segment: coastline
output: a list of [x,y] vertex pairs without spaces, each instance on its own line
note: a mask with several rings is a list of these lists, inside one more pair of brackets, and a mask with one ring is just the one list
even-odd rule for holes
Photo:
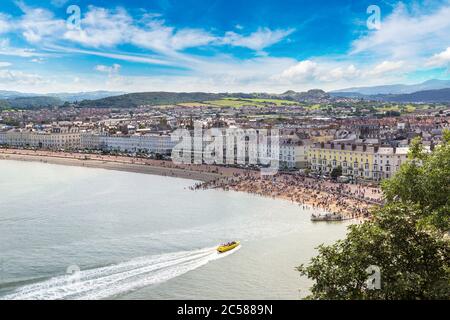
[[341,214],[344,220],[369,217],[370,208],[380,204],[382,194],[378,188],[372,188],[356,185],[347,185],[331,182],[325,182],[303,177],[281,173],[269,178],[262,178],[258,172],[244,169],[231,168],[203,165],[179,165],[168,161],[136,158],[120,156],[57,152],[37,150],[7,149],[0,149],[0,160],[9,160],[35,162],[72,166],[130,172],[179,178],[200,181],[190,189],[218,189],[249,193],[271,198],[290,201],[301,206],[309,206],[323,213]]
[[25,154],[21,152],[14,153],[4,152],[0,149],[0,160],[10,160],[17,161],[36,162],[60,165],[102,169],[109,170],[129,172],[155,175],[193,180],[204,182],[208,182],[218,178],[222,175],[215,173],[193,170],[189,170],[185,168],[178,168],[159,166],[152,164],[147,164],[132,162],[127,162],[119,160],[111,161],[109,158],[108,160],[91,158],[77,158],[53,155],[44,155],[38,154],[34,155],[30,154]]

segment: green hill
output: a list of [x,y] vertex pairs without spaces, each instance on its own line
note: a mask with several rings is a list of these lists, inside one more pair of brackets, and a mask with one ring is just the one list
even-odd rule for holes
[[20,97],[3,100],[8,105],[6,106],[10,108],[21,109],[25,109],[45,107],[52,107],[59,106],[63,105],[63,101],[59,98],[44,96],[35,96],[33,97]]
[[85,100],[79,103],[80,107],[114,108],[132,108],[144,105],[153,105],[151,106],[170,104],[174,104],[186,102],[199,102],[220,99],[226,97],[226,94],[219,94],[195,92],[196,93],[182,93],[160,92],[147,92],[145,93],[134,93],[94,100]]

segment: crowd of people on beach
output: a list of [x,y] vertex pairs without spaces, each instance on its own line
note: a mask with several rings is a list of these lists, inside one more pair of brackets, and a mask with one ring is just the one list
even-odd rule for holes
[[326,213],[341,215],[344,219],[363,218],[368,218],[370,215],[370,208],[377,205],[381,205],[383,201],[381,191],[377,188],[370,187],[359,185],[350,185],[328,181],[314,179],[299,175],[291,174],[280,174],[268,177],[259,177],[253,173],[247,173],[245,174],[235,174],[229,177],[224,177],[208,182],[195,184],[192,188],[194,190],[216,188],[226,190],[240,191],[263,196],[284,199],[297,203],[305,209],[309,207],[316,212],[322,210]]

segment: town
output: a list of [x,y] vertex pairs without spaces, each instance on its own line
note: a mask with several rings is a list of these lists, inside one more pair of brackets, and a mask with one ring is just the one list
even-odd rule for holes
[[[396,110],[409,110],[393,114],[392,109],[378,103],[364,102],[363,106],[351,100],[340,100],[333,103],[298,103],[272,100],[255,102],[251,99],[243,99],[240,106],[220,105],[229,102],[237,105],[240,101],[236,99],[219,101],[216,106],[208,103],[181,103],[173,105],[152,106],[144,105],[133,108],[82,108],[74,106],[50,108],[3,110],[0,114],[0,145],[5,148],[39,149],[63,152],[94,153],[121,155],[159,160],[170,160],[174,146],[179,142],[170,136],[176,129],[186,129],[193,133],[195,123],[200,123],[203,129],[220,128],[226,140],[226,128],[235,128],[260,130],[267,129],[277,129],[279,133],[279,170],[290,172],[303,172],[313,177],[338,178],[343,182],[376,182],[392,177],[407,158],[408,146],[413,138],[420,137],[427,148],[431,149],[441,140],[443,130],[449,127],[450,107],[444,104],[431,106],[403,104],[395,105]],[[255,168],[261,163],[241,163],[236,160],[215,164],[245,168]]]

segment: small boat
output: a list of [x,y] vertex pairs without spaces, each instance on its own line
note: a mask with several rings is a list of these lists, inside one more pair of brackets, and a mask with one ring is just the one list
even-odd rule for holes
[[340,214],[328,214],[330,213],[323,215],[317,215],[313,214],[311,217],[311,221],[315,221],[313,222],[320,221],[341,221],[343,220],[343,216]]
[[217,251],[220,253],[224,253],[230,251],[234,249],[240,245],[240,242],[238,241],[234,241],[222,245],[217,248]]

